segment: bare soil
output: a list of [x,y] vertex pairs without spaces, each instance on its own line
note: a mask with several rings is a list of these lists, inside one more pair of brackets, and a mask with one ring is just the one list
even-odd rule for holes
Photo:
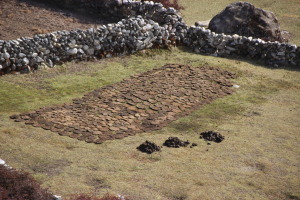
[[0,40],[9,40],[16,39],[22,37],[31,37],[36,34],[43,34],[56,31],[63,30],[86,29],[108,23],[110,19],[105,19],[94,16],[87,13],[84,14],[59,8],[44,4],[35,2],[31,0],[0,0]]
[[206,66],[198,67],[192,67],[188,65],[169,64],[157,69],[133,76],[118,83],[108,86],[103,87],[85,95],[80,99],[74,99],[73,103],[50,107],[42,108],[33,112],[10,116],[17,122],[25,122],[25,124],[43,128],[60,134],[66,136],[91,143],[101,143],[106,140],[119,139],[138,133],[160,129],[175,120],[190,113],[200,106],[211,102],[216,99],[232,93],[232,85],[230,81],[235,75],[227,71],[216,68]]

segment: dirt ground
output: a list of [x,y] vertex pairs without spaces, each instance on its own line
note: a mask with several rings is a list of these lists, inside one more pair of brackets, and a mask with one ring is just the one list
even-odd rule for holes
[[107,23],[109,21],[102,19],[98,18],[94,16],[85,15],[78,13],[71,12],[67,10],[54,7],[50,7],[43,4],[28,0],[0,0],[0,40],[9,40],[16,39],[22,37],[30,37],[36,34],[42,34],[62,30],[86,29]]
[[186,65],[169,64],[161,68],[155,69],[132,77],[115,84],[97,89],[80,99],[74,99],[72,103],[61,106],[57,106],[42,108],[34,112],[11,116],[16,122],[20,122],[53,131],[65,136],[85,141],[89,143],[101,143],[104,141],[114,139],[120,139],[136,133],[156,130],[161,128],[180,117],[188,114],[200,106],[211,102],[217,98],[225,96],[232,93],[232,85],[229,80],[236,75],[226,71],[211,67],[193,67]]

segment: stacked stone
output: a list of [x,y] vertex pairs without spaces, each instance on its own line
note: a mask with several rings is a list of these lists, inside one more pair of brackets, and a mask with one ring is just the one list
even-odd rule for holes
[[[52,67],[56,64],[71,60],[85,60],[108,57],[133,53],[139,50],[153,47],[165,47],[171,44],[180,43],[187,33],[187,27],[182,18],[174,8],[165,9],[160,3],[147,2],[125,1],[121,3],[117,1],[112,1],[116,4],[108,4],[113,7],[106,12],[117,13],[123,17],[128,17],[115,24],[102,25],[96,29],[92,28],[87,30],[59,31],[47,34],[36,35],[32,38],[25,37],[15,40],[6,41],[0,40],[0,74],[8,73],[13,71],[25,73],[42,68]],[[140,12],[142,16],[138,15]]]
[[65,31],[59,31],[47,34],[35,35],[33,38],[23,37],[19,39],[6,41],[0,40],[0,75],[14,71],[18,73],[24,73],[41,68],[52,67],[56,64],[71,60],[85,60],[115,56],[133,53],[146,48],[167,47],[170,45],[181,44],[192,47],[195,52],[219,56],[229,56],[231,55],[263,60],[269,65],[275,66],[289,65],[300,66],[300,48],[295,45],[272,42],[266,42],[260,39],[235,35],[231,35],[217,34],[207,29],[197,26],[188,27],[184,22],[178,11],[172,8],[165,9],[162,4],[149,1],[144,2],[129,0],[123,0],[107,1],[98,4],[93,0],[87,1],[75,0],[85,8],[95,8],[101,10],[106,10],[101,15],[110,15],[123,19],[117,23],[100,26],[96,29]]
[[146,19],[155,21],[168,30],[172,39],[178,42],[182,41],[185,36],[187,32],[187,26],[184,22],[182,18],[177,10],[173,8],[166,8],[160,3],[155,3],[151,1],[147,1],[143,2],[134,0],[56,0],[55,3],[59,5],[67,7],[67,8],[76,6],[87,11],[92,12],[98,15],[107,16],[119,20],[137,16],[139,15]]
[[[180,14],[176,9],[172,8],[166,8],[160,3],[155,3],[151,1],[140,2],[140,1],[129,0],[123,1],[117,1],[113,6],[114,9],[108,9],[109,14],[113,16],[117,14],[117,17],[125,18],[128,17],[132,17],[140,14],[143,18],[152,20],[158,23],[166,29],[170,34],[170,39],[179,43],[184,39],[187,33],[187,26]],[[108,5],[112,7],[112,4]],[[117,10],[119,12],[114,12]]]
[[273,42],[266,42],[263,40],[250,37],[241,36],[237,35],[231,35],[217,34],[209,30],[199,26],[191,26],[188,30],[187,36],[184,40],[184,44],[191,47],[195,52],[200,53],[211,55],[226,57],[230,56],[230,55],[249,58],[264,61],[268,65],[276,67],[285,65],[300,66],[300,48],[295,45],[285,43]]
[[24,73],[44,67],[52,67],[58,63],[70,60],[88,60],[94,58],[101,58],[133,53],[139,50],[149,48],[153,46],[163,46],[168,45],[171,41],[169,40],[170,34],[169,30],[161,26],[156,22],[152,20],[143,19],[140,15],[135,18],[124,19],[117,23],[99,26],[97,29],[92,28],[87,30],[59,31],[47,34],[43,34],[37,35],[32,38],[21,38],[16,40],[6,41],[0,41],[0,68],[2,72],[7,73],[14,71]]

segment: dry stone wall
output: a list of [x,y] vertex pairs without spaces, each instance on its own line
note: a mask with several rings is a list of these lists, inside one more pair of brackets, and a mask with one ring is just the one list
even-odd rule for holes
[[[32,38],[23,37],[16,40],[12,40],[6,41],[0,40],[0,73],[4,74],[14,71],[24,73],[46,67],[52,67],[56,64],[70,60],[88,60],[92,58],[101,58],[122,55],[132,53],[142,49],[154,47],[165,47],[183,40],[187,32],[187,27],[182,18],[178,13],[178,11],[172,8],[166,9],[160,3],[127,1],[122,3],[116,0],[114,4],[110,4],[112,8],[106,10],[113,10],[118,16],[127,17],[117,23],[100,26],[96,29],[92,28],[87,30],[59,31],[47,34],[36,35]],[[135,15],[143,12],[143,16]]]
[[92,28],[87,30],[59,31],[42,35],[37,35],[32,38],[21,38],[16,40],[6,41],[0,41],[0,44],[2,52],[0,57],[2,70],[7,73],[11,71],[19,71],[23,73],[38,69],[42,67],[51,67],[55,64],[71,60],[86,60],[97,57],[100,58],[116,56],[135,52],[139,50],[155,46],[164,46],[171,42],[168,38],[170,37],[168,31],[157,23],[152,20],[148,20],[138,16],[139,17],[133,18],[125,19],[115,24],[111,24],[100,26],[96,29]]
[[88,1],[72,0],[77,2],[82,8],[93,8],[94,10],[103,11],[102,15],[111,15],[117,18],[124,18],[117,23],[99,26],[97,29],[92,28],[87,30],[59,31],[47,34],[36,35],[32,38],[23,37],[16,40],[12,40],[6,41],[0,40],[0,74],[10,73],[8,72],[25,73],[45,67],[52,67],[56,64],[71,60],[87,60],[97,58],[103,58],[133,53],[140,50],[148,48],[166,47],[170,45],[185,45],[192,48],[197,53],[202,53],[219,56],[229,56],[234,55],[256,59],[263,60],[269,65],[275,66],[288,65],[300,66],[300,49],[295,45],[287,44],[283,44],[276,42],[265,42],[260,39],[254,39],[250,37],[243,37],[236,35],[231,36],[222,34],[217,34],[207,29],[197,26],[187,26],[177,10],[170,8],[166,9],[159,3],[124,0],[107,1],[102,4],[95,4],[95,0]]
[[233,56],[244,57],[264,61],[268,65],[276,67],[282,66],[289,65],[300,67],[300,48],[295,45],[290,44],[286,43],[272,42],[266,42],[261,39],[236,35],[231,35],[217,34],[209,30],[199,26],[193,26],[188,29],[188,33],[184,41],[184,44],[192,48],[195,52],[205,54],[224,57]]

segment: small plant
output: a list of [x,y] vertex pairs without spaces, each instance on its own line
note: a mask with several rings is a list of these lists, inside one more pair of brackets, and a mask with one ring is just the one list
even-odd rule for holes
[[46,190],[41,188],[39,183],[32,178],[28,173],[20,172],[14,169],[8,168],[6,166],[0,165],[0,199],[3,200],[53,200],[53,195],[51,194]]
[[[183,10],[184,8],[184,7],[179,5],[178,0],[151,0],[156,3],[160,3],[166,8],[172,7],[176,9],[177,10]],[[142,0],[143,3],[145,0]]]

